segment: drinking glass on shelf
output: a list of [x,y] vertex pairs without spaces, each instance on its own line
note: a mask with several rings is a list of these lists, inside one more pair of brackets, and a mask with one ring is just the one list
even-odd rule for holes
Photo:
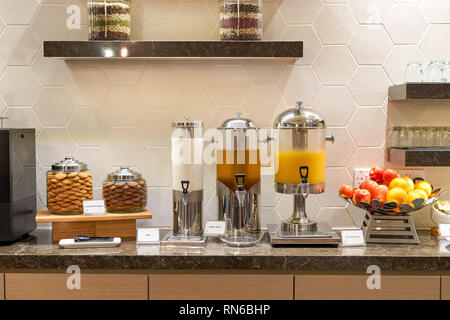
[[412,144],[409,146],[412,147],[423,147],[423,144],[421,132],[421,128],[417,126],[410,127],[410,129],[408,135],[408,139],[411,134],[411,138]]
[[425,75],[425,80],[428,82],[446,82],[447,80],[447,64],[442,60],[432,60],[428,65]]
[[447,77],[447,82],[450,82],[450,59],[447,65],[447,73],[446,71]]
[[400,133],[401,127],[399,126],[395,126],[394,125],[393,130],[390,140],[390,146],[393,147],[400,147]]
[[414,127],[407,126],[406,129],[406,136],[405,147],[407,147],[409,148],[414,146],[415,144],[415,134]]
[[405,72],[405,82],[423,82],[424,80],[424,70],[422,64],[419,62],[412,62],[407,64]]
[[431,147],[432,137],[432,127],[426,126],[422,127],[421,128],[422,143],[423,147]]
[[440,131],[440,127],[432,126],[427,126],[429,127],[425,127],[426,131],[426,147],[439,147],[441,143],[440,140],[440,135],[441,137]]
[[450,127],[446,126],[442,126],[440,129],[440,141],[439,146],[442,147],[450,147]]
[[403,148],[403,147],[407,147],[407,128],[405,127],[399,127],[398,142],[398,147]]

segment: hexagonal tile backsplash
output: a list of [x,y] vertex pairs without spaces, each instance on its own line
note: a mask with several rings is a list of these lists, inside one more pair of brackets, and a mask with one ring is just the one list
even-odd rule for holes
[[[269,127],[277,113],[293,105],[298,99],[324,115],[336,137],[336,144],[328,146],[326,193],[310,197],[308,204],[310,216],[338,227],[359,226],[362,216],[359,211],[348,207],[336,196],[337,188],[341,183],[351,183],[352,168],[385,163],[384,148],[392,126],[401,124],[438,123],[450,118],[450,108],[441,102],[391,103],[387,101],[387,90],[390,85],[402,82],[406,63],[413,61],[427,62],[436,58],[450,59],[450,6],[448,0],[395,1],[391,0],[350,0],[332,1],[310,0],[264,0],[264,39],[304,40],[304,57],[296,61],[222,61],[68,62],[44,58],[42,54],[42,40],[87,39],[86,0],[41,1],[37,0],[0,1],[0,114],[11,117],[4,124],[9,127],[35,127],[38,133],[37,142],[38,185],[39,207],[45,207],[45,172],[52,163],[70,154],[87,163],[94,174],[95,194],[101,195],[101,182],[109,171],[120,165],[129,165],[143,173],[149,184],[149,208],[155,216],[149,225],[171,225],[170,156],[170,123],[189,114],[196,119],[203,120],[207,127],[215,127],[238,111],[253,119],[262,127]],[[133,38],[150,40],[169,39],[218,39],[218,0],[132,0],[136,9],[133,18]],[[292,205],[292,197],[276,194],[273,190],[271,173],[264,168],[262,179],[262,222],[273,223],[289,216]],[[205,216],[209,219],[216,217],[215,170],[212,164],[205,167]],[[82,24],[80,29],[70,30],[66,28],[66,8],[70,5],[80,5]],[[449,188],[450,169],[426,169],[427,179]],[[429,212],[420,212],[416,220],[419,227],[430,226]]]

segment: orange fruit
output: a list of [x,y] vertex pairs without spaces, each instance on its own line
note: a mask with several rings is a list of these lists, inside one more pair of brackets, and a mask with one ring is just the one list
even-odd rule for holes
[[397,204],[397,206],[407,203],[408,199],[408,193],[403,189],[399,187],[394,187],[388,191],[387,196],[386,198],[387,202],[396,202]]
[[424,181],[418,181],[415,185],[415,189],[419,189],[425,191],[425,193],[427,194],[428,198],[432,192],[432,188],[430,184],[428,182]]
[[411,191],[408,193],[408,203],[412,204],[412,201],[416,199],[421,198],[425,200],[426,201],[428,200],[428,196],[424,190],[420,189],[416,189]]
[[411,191],[415,189],[415,187],[414,183],[412,179],[408,177],[404,177],[401,179],[404,179],[408,184],[407,188],[406,189],[407,192]]
[[410,188],[408,181],[402,178],[398,177],[391,181],[389,185],[389,189],[398,188],[400,188],[406,191],[408,191],[409,186]]

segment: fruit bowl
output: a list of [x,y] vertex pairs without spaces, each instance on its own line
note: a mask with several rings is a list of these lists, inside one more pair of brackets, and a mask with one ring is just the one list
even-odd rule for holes
[[369,203],[367,202],[363,202],[355,203],[352,199],[344,198],[347,202],[353,205],[366,210],[374,215],[384,215],[399,216],[408,214],[434,204],[439,198],[443,193],[443,189],[439,188],[431,192],[427,201],[421,198],[416,199],[412,201],[412,205],[408,204],[403,204],[398,207],[396,202],[387,202],[383,204],[377,200],[373,200]]

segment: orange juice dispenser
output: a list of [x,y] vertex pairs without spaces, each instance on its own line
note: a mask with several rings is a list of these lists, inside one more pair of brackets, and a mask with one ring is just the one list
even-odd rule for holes
[[221,239],[229,245],[237,247],[252,246],[256,244],[260,227],[259,202],[260,188],[260,161],[258,135],[258,128],[251,120],[241,118],[238,112],[237,117],[225,121],[219,129],[221,134],[217,143],[216,153],[217,187],[219,219],[226,221],[226,234]]
[[[275,176],[275,191],[282,194],[292,194],[294,198],[293,212],[291,217],[282,223],[276,234],[282,240],[291,244],[311,243],[311,240],[337,238],[330,234],[319,230],[317,222],[308,217],[306,211],[306,200],[309,194],[316,194],[323,193],[325,189],[326,141],[334,142],[334,136],[326,136],[326,125],[323,117],[311,109],[303,107],[302,103],[298,102],[296,108],[290,109],[280,114],[276,119],[274,126],[277,130],[277,137],[274,144]],[[284,244],[281,240],[279,244]]]

